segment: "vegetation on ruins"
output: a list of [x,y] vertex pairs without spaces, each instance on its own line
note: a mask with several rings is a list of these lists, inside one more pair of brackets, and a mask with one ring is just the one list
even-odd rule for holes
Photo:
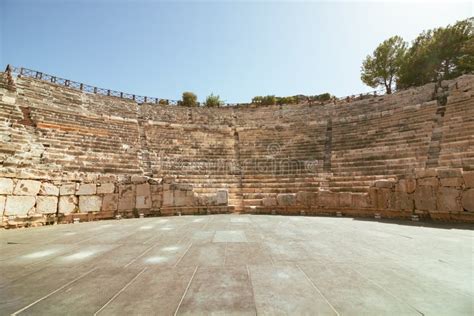
[[158,104],[163,105],[169,105],[169,100],[165,99],[160,99],[158,102]]
[[470,18],[448,26],[422,32],[408,47],[401,37],[395,36],[388,39],[379,45],[372,54],[366,57],[361,68],[361,80],[369,86],[375,88],[380,86],[384,87],[387,93],[391,93],[394,87],[398,89],[403,89],[414,86],[418,86],[447,79],[451,79],[466,73],[472,73],[474,69],[474,19]]
[[460,75],[474,71],[474,29],[472,20],[465,20],[449,26],[426,31],[420,34],[413,42],[404,59],[399,75],[398,88],[407,88],[411,86],[419,86],[431,82],[454,78]]
[[209,107],[218,107],[223,105],[225,103],[221,100],[219,95],[214,95],[211,93],[206,99],[205,103],[204,101],[204,106]]
[[363,62],[361,69],[361,80],[370,87],[375,88],[382,85],[385,89],[387,94],[391,93],[400,72],[400,70],[406,50],[406,44],[400,36],[393,36],[380,44],[374,51],[372,56],[368,55]]
[[281,97],[277,97],[273,95],[263,96],[257,96],[252,99],[252,104],[261,105],[272,105],[279,104],[277,105],[293,104],[297,104],[303,102],[326,102],[335,97],[328,93],[323,93],[323,94],[308,96],[304,95],[300,95]]
[[198,106],[197,97],[193,92],[183,92],[181,101],[178,101],[178,105],[183,106],[190,107],[194,107]]

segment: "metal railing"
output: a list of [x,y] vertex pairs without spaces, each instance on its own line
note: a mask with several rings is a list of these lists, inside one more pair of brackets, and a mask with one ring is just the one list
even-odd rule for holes
[[[51,75],[38,71],[22,67],[18,67],[7,65],[5,72],[13,74],[20,78],[23,77],[32,78],[44,81],[89,93],[132,100],[140,104],[146,103],[151,104],[174,105],[178,105],[180,101],[168,99],[131,94],[109,89],[101,88]],[[334,97],[333,99],[320,103],[324,104],[328,103],[349,102],[369,97],[383,95],[385,90],[380,89],[374,91],[341,97]],[[224,106],[230,106],[247,105],[252,103],[224,103]]]

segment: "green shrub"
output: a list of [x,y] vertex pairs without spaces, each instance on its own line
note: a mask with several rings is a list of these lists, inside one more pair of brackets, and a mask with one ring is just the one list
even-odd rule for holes
[[203,104],[207,107],[218,107],[223,105],[223,101],[220,100],[220,96],[218,95],[214,95],[211,93],[206,99],[205,103]]
[[178,101],[178,105],[189,107],[195,107],[198,105],[197,100],[197,95],[191,92],[183,92],[182,97],[182,99],[179,103]]
[[265,96],[257,96],[252,99],[252,103],[254,104],[261,105],[272,105],[276,104],[276,97],[273,95],[269,95]]
[[158,104],[163,105],[169,105],[169,100],[165,99],[159,99]]

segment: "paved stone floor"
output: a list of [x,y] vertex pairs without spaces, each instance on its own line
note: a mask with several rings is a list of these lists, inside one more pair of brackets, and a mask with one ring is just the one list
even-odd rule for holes
[[187,315],[248,315],[317,315],[381,315],[473,315],[473,261],[474,233],[469,227],[430,227],[401,222],[395,223],[356,220],[349,218],[232,215],[210,216],[190,216],[119,220],[0,231],[0,315],[17,314],[46,315],[150,315]]

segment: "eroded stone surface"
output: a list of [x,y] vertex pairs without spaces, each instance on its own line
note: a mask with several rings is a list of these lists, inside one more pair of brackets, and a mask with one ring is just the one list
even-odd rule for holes
[[36,205],[36,211],[40,213],[47,214],[54,214],[57,212],[58,204],[58,197],[54,196],[38,196],[36,200],[37,204]]
[[13,180],[9,178],[0,178],[0,194],[11,194],[13,193],[14,185]]
[[38,194],[40,189],[41,183],[40,181],[28,180],[19,180],[16,185],[13,194],[18,195],[23,195],[34,196]]
[[59,189],[56,185],[46,182],[45,182],[41,184],[41,189],[40,187],[39,195],[58,196],[59,194]]
[[[7,197],[5,209],[5,215],[12,215],[25,216],[35,211],[36,197],[32,196],[14,196],[12,195]],[[39,186],[38,189],[39,191]]]
[[60,196],[59,199],[59,203],[58,207],[59,213],[65,214],[69,214],[70,213],[75,212],[78,205],[78,198],[75,196],[71,195],[69,196]]
[[86,195],[82,195],[80,196],[79,197],[79,211],[82,212],[99,212],[101,208],[102,202],[102,197],[95,195],[90,196]]

